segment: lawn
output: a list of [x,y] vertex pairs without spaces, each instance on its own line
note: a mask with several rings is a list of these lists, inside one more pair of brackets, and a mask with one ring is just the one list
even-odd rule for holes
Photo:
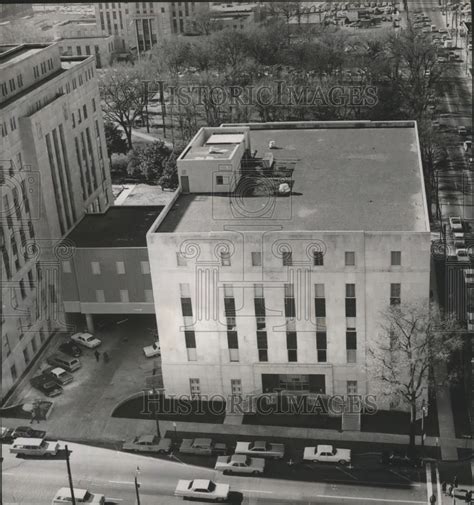
[[211,402],[200,400],[169,399],[161,396],[155,401],[152,395],[148,398],[151,400],[147,402],[146,395],[141,395],[130,399],[122,403],[114,411],[111,417],[116,417],[134,419],[156,419],[170,421],[209,423],[222,424],[225,417],[226,406],[225,402],[216,400]]

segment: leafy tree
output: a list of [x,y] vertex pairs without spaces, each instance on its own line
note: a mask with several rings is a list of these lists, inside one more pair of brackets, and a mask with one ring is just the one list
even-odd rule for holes
[[123,64],[115,66],[104,71],[100,78],[100,89],[104,115],[106,120],[110,122],[116,123],[123,129],[126,136],[128,148],[133,149],[132,138],[132,131],[135,120],[142,115],[146,101],[146,93],[144,83],[147,73],[145,67],[140,65],[133,66]]
[[164,188],[175,189],[178,185],[177,159],[177,155],[174,150],[165,161],[163,167],[163,171],[160,177],[158,183]]
[[169,157],[172,151],[163,141],[159,140],[155,142],[143,144],[137,146],[128,153],[128,170],[131,175],[141,177],[148,182],[157,183],[162,175],[166,161]]
[[113,123],[109,122],[105,122],[104,127],[105,135],[110,166],[112,166],[112,154],[126,154],[128,149],[127,142],[122,137],[122,135],[117,126]]
[[[394,405],[400,404],[409,408],[410,417],[409,447],[413,454],[415,446],[415,423],[425,389],[428,385],[435,386],[433,379],[433,370],[450,359],[455,351],[461,348],[462,342],[455,319],[451,317],[442,317],[434,306],[411,305],[401,306],[391,306],[382,314],[381,331],[369,350],[369,369],[371,376],[378,381],[381,390],[380,394],[387,397]],[[455,378],[450,375],[447,380]]]

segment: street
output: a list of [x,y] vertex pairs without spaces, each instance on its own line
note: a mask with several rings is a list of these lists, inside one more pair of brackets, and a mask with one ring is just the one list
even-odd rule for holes
[[[208,478],[230,484],[232,493],[229,503],[258,504],[303,503],[308,504],[346,504],[362,505],[367,503],[380,504],[427,504],[427,489],[423,483],[407,484],[402,487],[386,484],[371,485],[370,481],[351,484],[311,482],[295,482],[290,480],[264,479],[253,477],[222,476],[216,471],[175,462],[122,453],[111,450],[69,443],[72,474],[75,487],[86,488],[90,491],[105,494],[109,502],[130,505],[136,504],[134,481],[137,467],[139,468],[140,498],[141,505],[169,505],[182,502],[173,496],[178,479]],[[10,454],[4,445],[3,478],[3,505],[49,505],[57,489],[68,485],[65,459],[23,459]]]

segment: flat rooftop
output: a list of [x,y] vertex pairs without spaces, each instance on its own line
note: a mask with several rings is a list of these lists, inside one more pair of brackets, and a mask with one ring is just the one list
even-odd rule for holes
[[47,48],[50,44],[28,44],[24,45],[20,44],[16,45],[0,45],[0,64],[16,64],[25,59]]
[[107,212],[103,214],[88,214],[80,221],[67,237],[67,240],[72,241],[77,248],[93,248],[136,247],[146,247],[146,234],[165,206],[118,206],[109,208]]
[[[260,158],[270,151],[278,165],[294,168],[292,194],[288,196],[246,196],[245,187],[239,195],[204,193],[206,194],[181,194],[156,231],[160,233],[183,232],[219,231],[233,228],[267,229],[270,225],[290,230],[347,231],[429,231],[416,131],[411,123],[387,123],[378,126],[365,124],[358,127],[338,126],[325,127],[321,125],[305,128],[304,124],[282,125],[282,129],[253,129],[251,124],[250,139],[251,150]],[[269,150],[269,140],[275,141],[276,149]]]

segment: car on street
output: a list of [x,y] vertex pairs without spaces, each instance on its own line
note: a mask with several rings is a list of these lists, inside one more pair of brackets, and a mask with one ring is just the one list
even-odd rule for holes
[[50,377],[43,375],[39,375],[30,379],[31,386],[38,390],[48,397],[54,397],[60,395],[63,391],[62,387],[54,380]]
[[61,367],[69,372],[73,372],[81,368],[81,361],[77,358],[71,357],[59,352],[49,356],[46,361],[50,365],[54,367]]
[[465,152],[471,151],[472,147],[472,142],[471,140],[467,140],[463,142],[463,148]]
[[179,480],[174,495],[180,497],[194,499],[202,499],[212,501],[224,501],[228,499],[230,491],[230,487],[228,484],[214,483],[213,481],[205,479],[195,479],[193,480]]
[[263,474],[265,467],[265,458],[252,458],[245,455],[235,454],[232,456],[218,456],[215,466],[215,470],[221,471],[225,474],[230,473],[240,473],[256,475]]
[[170,438],[165,438],[161,439],[153,435],[144,435],[135,437],[132,441],[124,443],[122,449],[127,451],[142,452],[165,454],[170,453],[171,449],[172,442]]
[[381,463],[385,465],[403,467],[408,467],[419,468],[422,466],[422,462],[421,458],[408,456],[406,453],[402,453],[393,451],[383,451],[381,458]]
[[179,452],[186,454],[204,455],[227,454],[227,448],[226,444],[220,443],[215,443],[212,439],[208,438],[198,438],[194,439],[183,439],[179,449]]
[[28,426],[19,426],[14,430],[12,434],[12,438],[16,438],[20,437],[27,438],[44,438],[46,435],[46,431],[42,430],[36,430]]
[[101,346],[101,340],[94,337],[92,334],[84,332],[80,332],[75,334],[70,337],[72,341],[85,347],[91,349]]
[[63,353],[70,356],[75,357],[79,357],[82,355],[82,351],[79,346],[76,345],[73,341],[69,340],[69,341],[63,343],[59,345],[58,350]]
[[144,346],[143,350],[145,357],[149,358],[162,355],[161,354],[160,343],[158,341],[153,344],[148,346]]
[[[105,505],[105,496],[102,494],[92,493],[85,489],[74,488],[74,494],[75,500],[77,505],[81,504],[90,505]],[[69,505],[72,503],[72,499],[71,492],[69,487],[64,487],[59,489],[56,494],[52,501],[52,505]]]
[[453,216],[449,217],[449,222],[450,226],[453,231],[463,231],[463,227],[462,222],[460,217],[456,216]]
[[10,453],[26,456],[56,456],[60,448],[58,441],[47,441],[42,438],[27,438],[19,437],[14,440],[9,449]]
[[442,34],[447,33],[448,33],[448,30],[444,28],[439,28],[438,31],[440,33],[444,33]]
[[464,248],[458,248],[460,249],[456,249],[456,257],[459,262],[469,262],[470,260],[469,252],[468,249]]
[[252,442],[237,442],[235,452],[235,454],[242,454],[246,455],[255,456],[266,457],[276,459],[283,459],[285,452],[285,448],[284,444],[275,443],[271,443],[264,441],[256,441]]
[[349,464],[351,461],[351,449],[344,449],[336,448],[331,445],[319,445],[315,447],[305,447],[304,450],[303,460],[306,461],[335,463],[343,465]]
[[457,127],[457,131],[459,135],[463,136],[467,134],[467,130],[466,127],[461,125]]
[[68,372],[62,368],[58,367],[50,367],[43,372],[43,375],[55,381],[57,384],[64,385],[68,384],[73,381],[73,377],[71,373]]

